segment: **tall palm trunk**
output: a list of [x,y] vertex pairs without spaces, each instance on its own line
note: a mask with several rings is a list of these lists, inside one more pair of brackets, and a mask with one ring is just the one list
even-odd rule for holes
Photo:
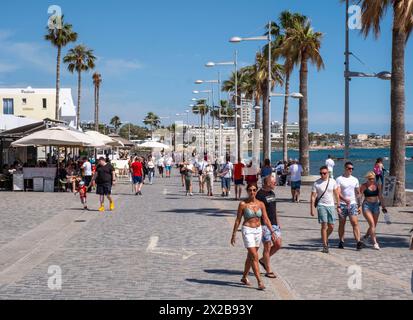
[[288,73],[286,74],[285,91],[285,96],[286,94],[284,107],[283,126],[283,161],[287,162],[288,160],[288,133],[287,129],[288,121],[289,99],[290,83],[290,74]]
[[81,71],[78,71],[78,97],[77,114],[77,129],[81,128],[80,127],[80,113],[81,95]]
[[[260,121],[261,123],[260,113],[260,109],[255,109],[255,128],[256,130],[260,130],[261,126]],[[259,95],[256,95],[255,98],[255,107],[260,105],[260,99]]]
[[394,206],[399,207],[403,207],[406,205],[405,184],[405,157],[406,153],[405,144],[406,144],[405,137],[405,76],[404,68],[405,64],[405,55],[406,33],[395,28],[393,29],[392,68],[391,97],[391,149],[390,170],[390,174],[396,177],[397,180],[395,190]]
[[262,121],[263,133],[263,147],[264,159],[271,159],[271,155],[270,154],[271,150],[269,150],[269,141],[271,141],[271,135],[269,123],[269,109],[268,88],[268,84],[264,85],[263,86],[263,117]]
[[60,46],[58,46],[57,62],[56,73],[56,97],[55,114],[55,118],[56,120],[60,120],[60,115],[59,111],[60,107],[60,76],[61,56],[61,51],[62,47]]
[[96,83],[94,89],[94,100],[95,104],[94,115],[95,131],[98,131],[97,113],[97,92],[98,88]]
[[303,175],[308,176],[310,171],[309,168],[309,148],[308,125],[308,93],[307,89],[308,83],[308,61],[307,57],[303,56],[302,59],[300,73],[300,93],[302,93],[303,97],[300,101],[299,112],[300,137],[299,142],[300,162],[303,168]]

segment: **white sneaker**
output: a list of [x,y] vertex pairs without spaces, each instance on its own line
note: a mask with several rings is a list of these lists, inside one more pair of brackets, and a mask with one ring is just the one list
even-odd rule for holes
[[375,243],[373,247],[375,250],[381,250],[379,244],[377,243]]
[[193,195],[193,193],[190,193],[191,198]]

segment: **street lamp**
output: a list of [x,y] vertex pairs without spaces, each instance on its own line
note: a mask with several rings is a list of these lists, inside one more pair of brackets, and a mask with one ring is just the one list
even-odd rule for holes
[[[204,65],[208,68],[211,68],[219,66],[234,66],[235,68],[235,96],[237,97],[238,95],[237,88],[238,90],[238,82],[237,63],[238,57],[237,59],[238,54],[235,50],[234,61],[224,62],[209,62]],[[222,117],[221,110],[221,88],[219,88],[219,115],[220,119],[219,134],[220,139],[219,148],[219,152],[220,158],[222,155],[222,136],[221,115]],[[239,153],[240,147],[240,135],[238,131],[238,120],[236,120],[236,136],[237,140],[236,145],[237,151],[236,149],[236,154],[239,160],[240,155]],[[221,82],[221,76],[219,71],[218,73],[218,80],[220,84]],[[235,102],[236,112],[238,112],[237,105],[237,98],[236,99],[236,104]]]
[[264,148],[264,157],[271,159],[271,104],[271,100],[272,68],[271,45],[272,39],[271,30],[272,22],[270,21],[268,25],[268,36],[246,37],[248,38],[238,37],[232,37],[230,40],[231,43],[238,43],[246,41],[268,41],[268,100],[269,116],[268,131],[263,133],[268,139],[268,144],[266,148]]
[[366,78],[377,78],[383,80],[391,80],[392,74],[387,71],[383,71],[378,73],[368,74],[367,73],[350,71],[350,55],[353,55],[350,51],[350,46],[349,33],[350,29],[348,24],[350,18],[349,13],[349,0],[346,0],[346,15],[345,42],[345,71],[344,75],[345,79],[345,159],[349,159],[350,147],[350,84],[351,78],[357,78],[355,77]]
[[[185,147],[185,140],[186,132],[187,130],[188,132],[188,136],[187,143],[189,148],[189,119],[190,110],[186,110],[185,113],[181,114],[177,113],[176,116],[179,117],[187,117],[186,131],[185,131],[184,130],[183,143],[183,152],[182,150],[183,159],[187,159],[185,157],[185,149],[188,149],[186,148]],[[176,145],[176,140],[175,142]],[[176,137],[174,138],[176,139]]]

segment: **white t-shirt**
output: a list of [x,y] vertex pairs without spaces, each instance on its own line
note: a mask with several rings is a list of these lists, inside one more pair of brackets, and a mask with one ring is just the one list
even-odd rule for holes
[[302,180],[302,178],[301,176],[303,171],[302,166],[297,164],[292,164],[294,165],[290,166],[291,180],[291,182],[297,182]]
[[155,165],[153,161],[151,160],[152,161],[148,161],[147,166],[150,170],[151,169],[155,168]]
[[233,165],[230,161],[229,163],[226,163],[223,167],[223,172],[226,172],[226,175],[225,173],[224,178],[232,178],[232,175]]
[[159,166],[157,167],[164,167],[164,158],[160,158],[158,161],[157,165]]
[[172,166],[173,160],[170,156],[169,158],[167,158],[165,162],[166,166]]
[[84,175],[87,176],[92,176],[92,166],[90,162],[88,161],[84,163],[82,167],[83,167],[84,171]]
[[[338,185],[341,189],[341,193],[344,198],[350,199],[352,205],[353,204],[357,204],[356,196],[355,193],[355,189],[360,187],[359,180],[356,178],[352,176],[348,177],[340,176],[336,181]],[[341,200],[341,203],[345,204],[345,202]]]
[[335,166],[335,162],[331,159],[327,159],[326,162],[326,166],[327,166],[329,171],[332,172],[333,172],[333,170]]
[[[320,200],[318,205],[330,207],[334,207],[335,206],[334,197],[334,191],[338,189],[339,188],[335,180],[330,178],[328,189]],[[317,193],[317,197],[319,198],[324,192],[327,188],[328,180],[324,180],[320,179],[314,183],[312,190],[313,193]]]

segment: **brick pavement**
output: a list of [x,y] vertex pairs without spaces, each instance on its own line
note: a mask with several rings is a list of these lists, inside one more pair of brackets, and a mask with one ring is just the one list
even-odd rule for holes
[[[176,178],[169,180],[157,180],[155,186],[145,186],[143,197],[131,196],[131,186],[120,185],[115,188],[116,209],[115,213],[81,212],[78,199],[69,194],[40,194],[0,193],[0,208],[2,223],[0,227],[0,299],[231,299],[235,300],[310,299],[413,299],[412,284],[413,253],[407,250],[408,230],[413,224],[413,215],[407,211],[399,213],[392,210],[394,225],[379,224],[378,234],[383,250],[379,252],[368,249],[355,252],[350,227],[348,231],[349,247],[344,252],[334,248],[329,256],[319,254],[319,227],[316,219],[309,217],[309,203],[295,204],[281,200],[279,207],[283,231],[284,248],[271,261],[280,278],[276,280],[265,279],[268,289],[264,292],[257,291],[254,276],[249,277],[255,286],[248,288],[239,285],[245,256],[240,235],[235,249],[229,243],[237,202],[219,198],[209,199],[198,194],[193,198],[186,197]],[[355,264],[362,267],[363,290],[351,291],[348,287],[347,267]],[[56,264],[62,268],[62,291],[53,291],[48,288],[48,267]],[[154,236],[159,238],[157,252],[147,252],[149,241]],[[280,199],[288,199],[288,189],[279,188],[277,193]],[[90,208],[97,210],[97,197],[93,194],[89,199]],[[197,253],[183,261],[183,249]],[[19,276],[10,277],[16,270],[20,271]],[[308,199],[308,189],[304,189],[304,197]],[[333,237],[336,244],[336,232]]]

